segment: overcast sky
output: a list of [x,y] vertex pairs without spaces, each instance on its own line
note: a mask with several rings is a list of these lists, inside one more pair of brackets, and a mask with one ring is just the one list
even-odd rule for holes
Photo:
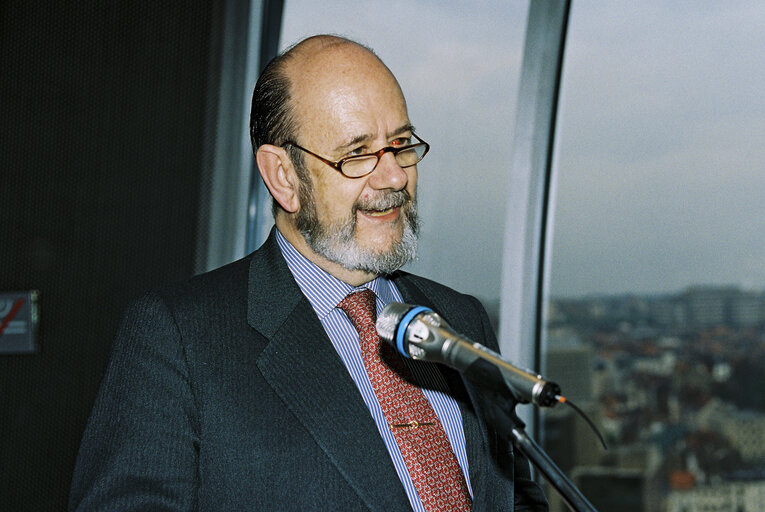
[[[550,290],[557,295],[672,292],[693,284],[732,284],[755,289],[765,288],[765,45],[765,3],[758,0],[728,2],[698,1],[629,1],[573,0],[566,50],[555,164],[555,209]],[[499,296],[504,206],[527,4],[520,1],[473,2],[412,0],[404,2],[286,0],[282,46],[318,31],[346,34],[373,47],[398,77],[408,99],[410,115],[420,134],[434,146],[420,166],[420,191],[424,224],[420,259],[413,269],[488,300]]]

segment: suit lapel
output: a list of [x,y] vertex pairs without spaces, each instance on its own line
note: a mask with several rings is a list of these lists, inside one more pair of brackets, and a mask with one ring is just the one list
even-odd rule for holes
[[249,286],[248,323],[269,339],[269,343],[258,358],[257,364],[264,377],[350,485],[371,510],[396,510],[409,508],[409,503],[378,431],[356,387],[328,338],[314,311],[297,286],[282,257],[272,233],[264,247],[254,254],[250,269]]

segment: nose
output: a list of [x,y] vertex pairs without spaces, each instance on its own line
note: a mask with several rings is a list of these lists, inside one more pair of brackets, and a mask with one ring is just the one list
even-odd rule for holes
[[405,188],[409,180],[409,172],[416,172],[416,167],[412,166],[405,169],[400,166],[392,153],[386,152],[380,159],[376,167],[369,177],[368,184],[372,187],[380,190],[384,189],[401,190]]

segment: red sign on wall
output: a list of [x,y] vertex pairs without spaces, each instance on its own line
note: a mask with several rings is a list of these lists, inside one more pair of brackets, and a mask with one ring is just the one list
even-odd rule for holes
[[33,290],[28,292],[0,292],[0,354],[17,354],[34,353],[37,347],[36,339],[38,319],[37,302],[38,292]]

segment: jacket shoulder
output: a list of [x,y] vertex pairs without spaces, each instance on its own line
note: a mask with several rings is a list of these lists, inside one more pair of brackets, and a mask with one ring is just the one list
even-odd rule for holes
[[251,255],[221,267],[196,275],[185,280],[165,285],[155,289],[154,293],[162,297],[170,303],[174,303],[188,299],[197,301],[206,297],[217,298],[238,291],[246,295],[249,269],[251,259]]

